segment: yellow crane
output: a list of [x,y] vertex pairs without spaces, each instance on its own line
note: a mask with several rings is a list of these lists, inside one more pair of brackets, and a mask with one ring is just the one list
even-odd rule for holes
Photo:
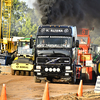
[[0,0],[0,42],[1,46],[0,44],[1,50],[1,54],[0,55],[1,59],[4,58],[5,62],[4,62],[7,66],[7,64],[11,64],[12,60],[13,62],[13,57],[14,53],[17,49],[17,42],[13,42],[11,38],[10,37],[11,23],[11,12],[12,4],[12,0]]
[[[2,23],[2,8],[3,10],[3,25],[2,26],[3,28],[2,35],[0,30],[0,42],[2,45],[2,51],[1,49],[2,53],[5,51],[7,51],[9,53],[13,53],[17,48],[17,43],[14,43],[10,38],[11,23],[11,14],[12,0],[0,0],[1,2],[1,14],[0,21],[1,19],[0,24]],[[4,46],[5,44],[5,48],[4,50]],[[1,31],[2,29],[0,29]],[[1,25],[0,27],[1,28]]]
[[1,34],[1,29],[2,17],[2,0],[0,0],[0,49],[1,47],[2,40],[1,37],[2,39]]

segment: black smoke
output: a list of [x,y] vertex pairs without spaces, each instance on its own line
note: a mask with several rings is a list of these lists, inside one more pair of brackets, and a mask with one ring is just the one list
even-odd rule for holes
[[100,0],[37,0],[37,3],[35,3],[36,8],[39,10],[42,16],[41,21],[43,25],[49,24],[66,25],[74,25],[80,27],[92,27],[94,26],[99,27],[100,19]]

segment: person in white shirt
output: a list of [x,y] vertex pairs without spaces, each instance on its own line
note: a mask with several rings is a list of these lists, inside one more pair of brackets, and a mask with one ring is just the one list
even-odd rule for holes
[[65,40],[65,46],[67,46],[68,42],[67,44],[67,40]]
[[29,46],[27,42],[26,41],[26,45],[25,43],[24,49],[29,49]]
[[86,43],[82,38],[80,42],[81,44],[85,44]]

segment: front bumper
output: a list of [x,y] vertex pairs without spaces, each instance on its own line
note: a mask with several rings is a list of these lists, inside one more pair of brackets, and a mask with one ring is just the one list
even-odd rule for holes
[[40,69],[36,69],[35,67],[34,71],[35,75],[41,77],[72,77],[73,71],[71,68],[70,66],[70,69],[65,69],[65,66],[59,66],[55,65],[57,66],[51,65],[47,65],[49,66],[43,65],[45,66],[42,65]]
[[11,63],[11,68],[14,70],[23,70],[28,71],[32,71],[34,67],[34,65],[23,63],[13,63],[12,65]]

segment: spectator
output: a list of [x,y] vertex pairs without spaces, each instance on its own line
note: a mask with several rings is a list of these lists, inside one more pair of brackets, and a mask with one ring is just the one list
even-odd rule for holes
[[24,48],[25,49],[29,49],[28,41],[27,43],[26,41]]
[[65,46],[69,45],[68,44],[66,39],[65,42]]
[[42,43],[43,44],[45,44],[45,40],[43,38]]
[[82,38],[80,42],[81,44],[85,44],[86,43]]

